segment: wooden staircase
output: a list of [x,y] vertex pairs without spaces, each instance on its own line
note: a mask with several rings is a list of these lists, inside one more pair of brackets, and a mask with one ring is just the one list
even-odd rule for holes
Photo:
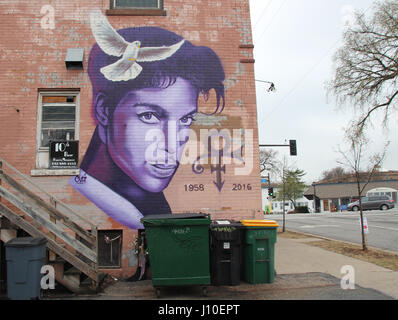
[[[40,186],[0,157],[0,216],[1,220],[0,229],[1,240],[5,242],[16,235],[15,229],[20,228],[33,237],[43,237],[47,239],[48,259],[47,264],[52,265],[55,271],[55,280],[71,291],[77,293],[97,292],[99,285],[98,258],[98,228],[82,216],[77,213],[71,208],[48,193]],[[5,217],[7,222],[3,222]]]

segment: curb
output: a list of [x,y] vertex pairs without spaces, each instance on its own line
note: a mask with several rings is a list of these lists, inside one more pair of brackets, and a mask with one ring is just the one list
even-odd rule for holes
[[[324,240],[333,241],[348,244],[352,245],[356,245],[361,246],[361,244],[356,243],[343,240],[339,240],[331,238],[326,237],[324,236],[316,235],[308,233],[295,231],[293,230],[285,229],[285,231],[289,231],[295,233],[305,235],[309,237],[318,238]],[[379,251],[398,256],[398,252],[393,251],[384,249],[382,249],[370,246],[367,246],[368,248],[376,251]],[[279,232],[282,233],[284,232]]]

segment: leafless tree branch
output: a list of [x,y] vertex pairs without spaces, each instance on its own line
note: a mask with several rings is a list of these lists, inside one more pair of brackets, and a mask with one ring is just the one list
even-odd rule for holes
[[[346,141],[349,146],[347,150],[342,150],[339,145],[338,150],[341,157],[337,162],[342,165],[346,166],[355,177],[359,201],[361,222],[363,220],[361,200],[362,194],[366,187],[372,179],[375,173],[379,170],[384,159],[389,142],[386,143],[382,151],[371,156],[366,161],[365,154],[369,146],[369,139],[366,138],[364,131],[359,131],[354,126],[350,126],[346,131]],[[363,250],[367,250],[364,232],[362,228],[362,238]],[[367,169],[362,169],[364,159],[368,164]]]
[[339,104],[344,105],[348,102],[352,103],[355,109],[360,111],[360,119],[356,124],[358,128],[358,132],[362,132],[367,124],[371,119],[375,111],[384,110],[384,126],[388,125],[389,112],[398,106],[398,22],[398,2],[393,0],[386,0],[376,3],[372,17],[368,19],[362,14],[356,14],[356,24],[343,34],[344,44],[334,55],[335,71],[334,76],[327,86],[328,93],[332,93]]

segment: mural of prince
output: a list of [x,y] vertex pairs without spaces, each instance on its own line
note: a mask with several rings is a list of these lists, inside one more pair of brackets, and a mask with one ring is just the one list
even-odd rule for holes
[[163,193],[178,169],[183,149],[189,138],[190,127],[198,108],[198,99],[200,94],[206,98],[211,90],[215,90],[217,101],[214,112],[221,112],[225,104],[223,83],[225,76],[220,60],[213,50],[207,47],[196,46],[175,33],[156,27],[138,27],[122,29],[116,32],[100,11],[93,11],[90,16],[91,29],[96,40],[89,57],[88,71],[93,90],[92,115],[97,125],[80,167],[80,175],[70,180],[72,186],[114,220],[132,229],[144,228],[139,220],[144,216],[151,214],[172,214],[171,209]]

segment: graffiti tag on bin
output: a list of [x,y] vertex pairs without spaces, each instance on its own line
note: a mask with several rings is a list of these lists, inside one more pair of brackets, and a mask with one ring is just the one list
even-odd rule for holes
[[185,228],[172,229],[171,232],[175,234],[187,234],[191,232],[191,229],[189,227],[185,227]]
[[213,230],[217,232],[232,232],[236,230],[236,227],[214,227]]

